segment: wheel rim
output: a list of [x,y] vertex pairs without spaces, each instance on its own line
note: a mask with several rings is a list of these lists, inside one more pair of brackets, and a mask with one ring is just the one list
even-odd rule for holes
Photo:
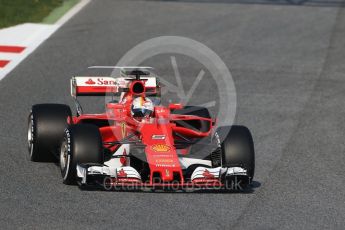
[[28,134],[27,132],[28,137],[27,139],[28,143],[28,147],[30,156],[32,156],[33,148],[34,138],[33,129],[34,131],[33,124],[32,113],[29,120],[28,130]]
[[64,171],[68,163],[68,149],[67,142],[68,141],[64,140],[61,146],[60,155],[60,165],[62,172]]

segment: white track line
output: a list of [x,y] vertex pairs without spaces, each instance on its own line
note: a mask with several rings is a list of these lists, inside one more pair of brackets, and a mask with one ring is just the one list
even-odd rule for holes
[[[27,57],[41,44],[54,33],[64,24],[76,14],[85,6],[92,0],[82,0],[73,7],[54,24],[53,25],[41,24],[25,23],[16,27],[29,27],[36,28],[33,33],[32,33],[24,40],[23,40],[18,44],[7,44],[10,45],[14,45],[25,46],[26,48],[22,53],[18,54],[0,53],[0,59],[11,60],[5,67],[0,69],[0,81],[9,73],[21,62]],[[11,40],[12,35],[10,35],[10,38],[6,40]],[[10,29],[12,28],[6,28],[3,30]]]
[[79,3],[72,8],[63,16],[54,24],[59,26],[61,26],[74,16],[76,14],[92,0],[81,0]]

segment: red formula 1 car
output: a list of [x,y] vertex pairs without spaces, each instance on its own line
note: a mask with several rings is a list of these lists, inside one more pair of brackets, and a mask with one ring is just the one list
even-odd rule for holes
[[[251,133],[246,127],[240,126],[220,127],[213,131],[217,120],[211,118],[209,111],[205,108],[196,106],[183,106],[179,104],[160,105],[160,91],[161,87],[157,78],[144,68],[121,68],[121,77],[72,77],[71,82],[71,93],[76,105],[76,116],[72,116],[71,110],[67,105],[55,104],[41,104],[33,105],[28,120],[28,140],[30,160],[40,162],[59,161],[64,184],[77,184],[82,188],[95,187],[129,189],[174,189],[178,190],[191,189],[240,189],[248,186],[252,181],[254,174],[254,147]],[[112,100],[106,103],[105,113],[100,114],[84,114],[76,97],[86,95],[91,96],[108,95],[120,97],[118,101]]]

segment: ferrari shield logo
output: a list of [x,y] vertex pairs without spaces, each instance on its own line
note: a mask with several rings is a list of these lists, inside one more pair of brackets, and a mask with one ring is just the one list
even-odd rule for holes
[[125,138],[126,136],[126,123],[124,122],[122,123],[121,124],[121,128],[122,138]]

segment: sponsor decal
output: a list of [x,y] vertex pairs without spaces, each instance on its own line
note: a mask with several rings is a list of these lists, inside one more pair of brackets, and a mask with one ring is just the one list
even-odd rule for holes
[[170,151],[170,147],[168,145],[164,144],[157,144],[152,146],[152,150],[154,150],[156,152],[168,152]]
[[206,168],[204,172],[203,173],[203,177],[204,175],[205,179],[213,179],[216,177],[214,175],[210,173]]
[[125,138],[126,136],[126,124],[127,123],[123,122],[121,124],[121,130],[122,138]]
[[174,156],[170,154],[154,154],[153,157],[156,158],[171,158]]
[[156,107],[155,112],[158,113],[164,113],[166,111],[165,108],[160,107]]
[[115,85],[116,84],[115,80],[106,80],[102,78],[97,78],[97,85]]
[[127,173],[123,170],[125,169],[122,169],[118,171],[117,174],[118,177],[127,177]]
[[85,84],[92,85],[96,84],[96,82],[95,82],[90,78],[91,79],[87,79],[89,80],[85,82]]
[[157,158],[156,163],[173,163],[174,162],[173,159],[158,159]]
[[165,135],[152,135],[152,139],[155,140],[164,140],[165,139]]
[[111,80],[102,78],[96,78],[98,79],[92,78],[90,78],[84,83],[90,85],[108,86],[112,86],[116,85],[116,84],[115,80]]
[[154,166],[159,167],[176,167],[176,165],[174,164],[157,164]]
[[119,178],[117,181],[117,182],[122,183],[140,183],[140,180],[136,178]]
[[120,87],[125,88],[126,87],[126,83],[128,83],[124,80],[118,80],[117,83]]

